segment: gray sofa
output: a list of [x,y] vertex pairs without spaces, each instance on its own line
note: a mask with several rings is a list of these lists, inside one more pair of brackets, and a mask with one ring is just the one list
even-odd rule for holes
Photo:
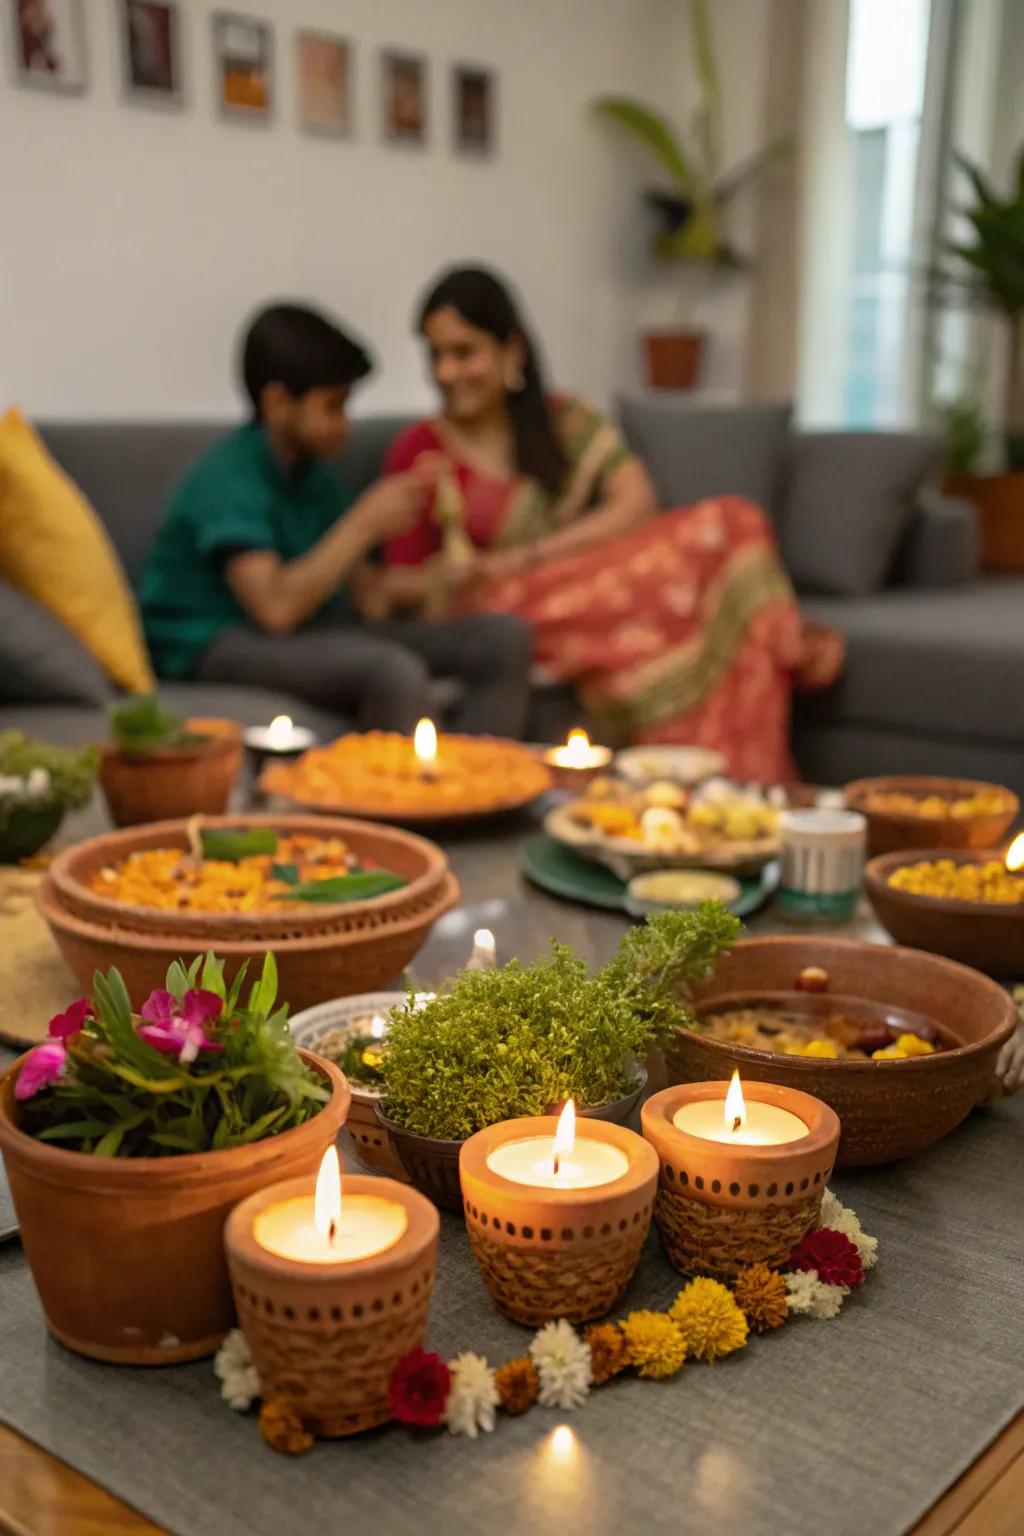
[[[624,431],[653,473],[662,503],[671,506],[726,492],[747,495],[769,509],[806,613],[844,633],[848,649],[844,675],[832,689],[798,698],[794,728],[798,761],[807,778],[832,783],[875,772],[925,771],[994,778],[1024,792],[1024,579],[980,576],[972,510],[926,489],[938,455],[934,441],[909,434],[794,434],[787,406],[706,408],[672,398],[653,400],[620,402]],[[62,424],[40,427],[48,448],[96,507],[132,579],[136,579],[172,487],[190,464],[228,425],[197,422]],[[8,668],[0,676],[0,727],[16,724],[54,740],[74,742],[96,738],[106,687],[99,678],[70,690],[56,680],[30,702]],[[163,685],[169,704],[192,713],[230,715],[248,724],[285,712],[327,735],[346,725],[283,695],[258,689],[185,683]],[[387,444],[405,423],[401,418],[375,417],[358,422],[339,472],[354,492],[376,476]],[[554,740],[579,716],[568,689],[538,689],[531,735]]]

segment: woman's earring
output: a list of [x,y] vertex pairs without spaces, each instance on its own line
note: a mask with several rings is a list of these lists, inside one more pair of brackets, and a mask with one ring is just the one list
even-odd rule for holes
[[522,365],[506,368],[504,379],[506,391],[513,393],[521,393],[525,387],[525,379]]

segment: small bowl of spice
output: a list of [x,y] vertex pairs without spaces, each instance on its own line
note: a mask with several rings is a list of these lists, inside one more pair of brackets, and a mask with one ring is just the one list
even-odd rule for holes
[[927,852],[915,856],[906,852],[888,854],[870,860],[865,873],[866,892],[880,921],[898,943],[944,955],[995,976],[1018,979],[1024,974],[1024,835],[1006,851],[953,849]]
[[869,857],[909,849],[990,849],[998,845],[1019,812],[1021,802],[1008,788],[987,782],[943,777],[897,775],[856,780],[845,787],[846,806],[866,816]]

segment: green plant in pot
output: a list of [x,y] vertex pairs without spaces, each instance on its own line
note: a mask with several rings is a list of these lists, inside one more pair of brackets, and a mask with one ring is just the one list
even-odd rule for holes
[[[652,248],[656,260],[716,274],[748,268],[750,260],[728,239],[727,219],[734,200],[790,149],[790,141],[782,136],[729,170],[724,169],[722,153],[722,94],[706,0],[688,0],[698,96],[685,136],[657,109],[630,97],[612,96],[599,98],[592,106],[600,116],[623,127],[657,164],[662,184],[645,192],[645,200],[658,219]],[[690,388],[697,381],[705,336],[701,330],[678,330],[650,334],[645,338],[649,381],[655,388]]]
[[111,742],[104,747],[100,765],[100,782],[114,823],[121,826],[196,814],[222,814],[227,808],[242,759],[243,747],[239,725],[229,720],[186,719],[166,710],[156,694],[134,696],[112,706],[109,713]]
[[287,1006],[276,1006],[277,976],[273,954],[244,998],[245,968],[227,986],[222,962],[211,954],[190,964],[172,963],[163,989],[153,992],[135,1017],[119,972],[96,973],[92,998],[81,998],[50,1022],[47,1039],[18,1060],[0,1081],[0,1141],[27,1256],[51,1331],[66,1345],[93,1358],[142,1364],[191,1359],[214,1351],[234,1316],[221,1239],[226,1215],[241,1198],[270,1183],[308,1173],[312,1185],[323,1154],[347,1116],[350,1091],[334,1065],[295,1048],[287,1027]]
[[447,991],[393,1013],[382,1063],[385,1090],[378,1111],[411,1181],[445,1208],[461,1210],[457,1155],[463,1141],[480,1129],[513,1117],[546,1115],[572,1097],[582,1113],[625,1120],[644,1084],[643,1062],[690,1017],[683,995],[686,985],[709,974],[719,951],[732,945],[740,925],[719,903],[705,903],[697,912],[661,912],[625,935],[613,960],[596,974],[566,946],[554,943],[548,955],[527,966],[516,961],[487,971],[461,971]]
[[13,862],[35,855],[56,832],[68,811],[84,807],[91,798],[100,754],[93,748],[75,751],[47,745],[15,730],[0,732],[0,862]]

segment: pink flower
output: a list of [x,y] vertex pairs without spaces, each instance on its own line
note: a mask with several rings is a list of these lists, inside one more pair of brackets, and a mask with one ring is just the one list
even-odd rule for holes
[[51,1038],[65,1040],[81,1030],[86,1019],[93,1016],[93,1005],[90,999],[83,997],[72,1003],[64,1012],[53,1017],[48,1024],[48,1033]]
[[141,1017],[148,1022],[139,1027],[139,1036],[158,1051],[177,1056],[180,1062],[188,1064],[195,1059],[200,1050],[222,1050],[221,1044],[206,1035],[206,1025],[218,1020],[223,1009],[223,1000],[218,994],[208,990],[192,989],[186,992],[180,1005],[170,991],[159,989],[153,992],[141,1008]]
[[67,1053],[61,1040],[49,1040],[31,1050],[20,1070],[14,1088],[15,1099],[21,1101],[28,1099],[57,1080],[62,1075]]

